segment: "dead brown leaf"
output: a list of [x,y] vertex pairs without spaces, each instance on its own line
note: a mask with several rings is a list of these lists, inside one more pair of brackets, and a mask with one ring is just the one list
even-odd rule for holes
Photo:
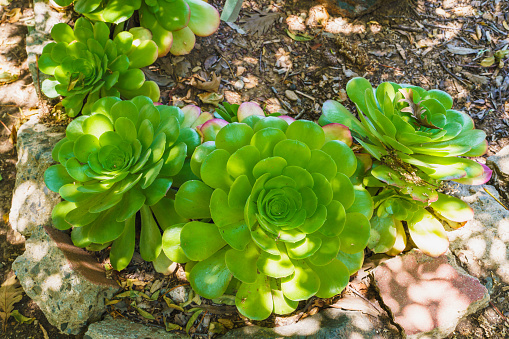
[[211,92],[213,93],[204,93],[198,94],[198,96],[203,103],[206,103],[211,104],[215,106],[218,106],[220,102],[222,102],[224,98],[224,95],[221,95],[217,93]]
[[277,19],[279,19],[280,15],[279,13],[267,12],[259,12],[255,13],[247,14],[245,18],[240,21],[243,29],[251,34],[259,37],[266,33],[271,26],[275,23]]
[[11,23],[15,23],[20,19],[21,15],[21,8],[13,8],[13,9],[6,13],[4,13],[4,14],[1,21],[4,22]]
[[207,81],[199,76],[197,75],[193,75],[189,83],[189,85],[190,85],[196,88],[210,92],[217,92],[219,88],[221,79],[221,76],[218,77],[213,71],[211,80]]
[[14,304],[18,302],[22,299],[22,294],[23,290],[19,284],[17,280],[15,275],[11,275],[0,287],[0,317],[3,322],[4,333],[7,326],[7,321],[10,317],[11,313],[14,309]]

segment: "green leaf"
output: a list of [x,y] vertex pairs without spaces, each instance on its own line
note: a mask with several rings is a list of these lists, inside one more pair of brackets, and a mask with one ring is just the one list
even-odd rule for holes
[[258,275],[257,270],[257,261],[259,256],[259,252],[256,245],[255,246],[252,242],[247,245],[245,249],[241,251],[235,249],[231,249],[226,252],[225,259],[226,264],[233,276],[243,282],[248,283],[255,283]]
[[76,204],[71,202],[66,201],[62,201],[53,208],[52,213],[52,217],[53,227],[54,227],[60,230],[66,230],[72,227],[71,223],[66,222],[65,219],[66,215],[72,210],[76,208]]
[[191,260],[186,256],[180,244],[181,240],[180,241],[181,232],[185,224],[181,223],[168,227],[164,232],[162,239],[163,250],[166,256],[172,261],[180,263],[185,263]]
[[396,241],[396,233],[397,233],[395,221],[393,217],[388,217],[381,218],[375,215],[370,221],[371,226],[370,237],[368,243],[368,247],[375,253],[383,253],[389,251],[394,245]]
[[340,235],[344,230],[345,225],[346,221],[346,213],[344,208],[342,204],[336,200],[332,200],[327,206],[327,218],[322,227],[317,230],[325,236],[331,237]]
[[351,213],[356,212],[363,214],[366,218],[370,219],[373,213],[373,209],[374,205],[373,200],[371,196],[367,190],[359,186],[354,186],[354,190],[355,200],[352,206],[345,210],[347,213]]
[[254,133],[251,127],[246,124],[240,123],[230,123],[221,129],[218,133],[215,140],[217,148],[226,150],[229,154],[233,154],[236,151],[244,146],[249,145]]
[[319,249],[312,256],[308,257],[308,262],[316,266],[323,266],[328,264],[335,259],[339,251],[340,247],[340,241],[338,237],[327,237],[323,235],[319,232],[315,232],[312,236],[320,237],[321,241],[321,245]]
[[227,164],[227,169],[228,173],[234,178],[236,178],[242,175],[246,175],[252,183],[254,183],[253,170],[254,166],[259,162],[260,158],[260,153],[258,149],[254,146],[250,145],[246,145],[234,152],[229,158]]
[[288,254],[290,258],[295,259],[302,259],[307,258],[311,256],[318,251],[322,243],[322,241],[320,237],[313,235],[308,235],[303,239],[294,243],[289,242],[285,243]]
[[200,170],[201,178],[206,184],[213,188],[219,188],[227,192],[228,192],[230,187],[233,183],[232,179],[228,173],[227,169],[227,165],[230,155],[227,150],[221,149],[216,149],[207,156],[203,162]]
[[197,319],[198,319],[199,315],[204,311],[200,309],[196,311],[195,311],[189,319],[186,325],[186,332],[188,335],[190,331],[194,323]]
[[291,30],[285,29],[286,32],[288,36],[292,39],[296,41],[308,41],[313,40],[314,37],[310,36],[306,34],[299,33],[295,34],[290,31]]
[[275,145],[282,141],[286,139],[285,134],[280,129],[272,128],[265,128],[255,133],[250,141],[251,145],[254,145],[260,152],[260,158],[263,159],[268,158],[273,156],[273,152]]
[[273,310],[273,303],[270,285],[268,277],[267,277],[262,274],[258,274],[255,282],[251,284],[246,283],[242,283],[236,295],[235,301],[237,308],[241,314],[253,320],[263,320],[270,316]]
[[318,275],[302,260],[292,260],[296,271],[291,276],[285,277],[281,279],[281,289],[286,297],[291,300],[305,300],[313,296],[318,292],[320,285],[320,280]]
[[219,229],[215,224],[204,223],[204,222],[193,221],[186,224],[181,231],[180,242],[184,252],[189,259],[196,261],[201,261],[207,259],[226,245],[226,243],[221,236]]
[[342,292],[344,288],[348,285],[350,275],[347,267],[341,261],[337,260],[333,260],[332,262],[324,266],[316,266],[309,264],[318,277],[320,282],[320,286],[318,291],[316,292],[316,296],[320,298],[330,298]]
[[280,278],[285,277],[291,275],[294,271],[294,267],[292,262],[289,258],[285,248],[285,244],[278,243],[277,247],[280,253],[278,255],[274,255],[264,251],[261,252],[256,264],[259,271],[271,277],[276,278]]
[[288,139],[281,141],[274,146],[273,153],[274,156],[278,156],[284,158],[287,162],[289,166],[297,166],[305,168],[309,163],[311,156],[311,151],[307,145],[299,141],[295,140]]
[[74,179],[70,176],[64,166],[57,164],[59,165],[54,165],[48,168],[44,173],[44,181],[47,187],[52,191],[58,193],[61,187],[67,184],[73,183]]
[[330,181],[330,183],[333,193],[333,200],[337,200],[342,204],[345,209],[349,209],[354,202],[356,197],[355,194],[355,190],[353,185],[348,177],[342,173],[337,173],[335,177]]
[[348,253],[356,253],[362,251],[367,245],[369,240],[371,227],[369,221],[363,214],[359,213],[347,213],[345,225],[340,235],[341,251]]
[[361,269],[364,261],[364,251],[362,251],[352,254],[347,253],[343,252],[340,250],[336,258],[337,259],[343,263],[348,268],[350,276],[354,274]]
[[228,287],[232,276],[227,267],[225,261],[225,254],[229,247],[225,247],[208,258],[197,263],[192,267],[189,278],[191,286],[199,295],[205,298],[212,299],[222,296]]
[[344,174],[348,177],[352,176],[356,169],[357,160],[352,150],[345,143],[340,141],[334,140],[335,141],[330,141],[324,144],[321,150],[331,156],[335,162],[337,167],[337,171]]
[[329,181],[333,179],[337,175],[338,169],[336,163],[330,155],[321,150],[311,150],[311,157],[308,164],[306,168],[308,172],[313,173],[319,173],[325,176]]
[[[18,310],[12,310],[14,311],[10,312],[10,316],[12,316],[18,323],[23,324],[31,324],[35,319],[36,318],[32,318],[26,317],[20,313],[19,312]],[[4,320],[7,321],[7,319]]]
[[305,144],[312,150],[320,149],[323,145],[325,141],[325,135],[323,130],[320,126],[315,123],[311,121],[302,120],[298,120],[289,125],[286,131],[286,135],[288,139],[292,139],[300,141]]
[[150,209],[146,204],[141,209],[141,221],[140,244],[139,242],[140,249],[140,253],[142,258],[147,261],[154,261],[159,255],[162,249],[162,238],[160,230],[154,218]]
[[119,271],[127,267],[131,260],[134,253],[135,245],[135,217],[133,216],[125,221],[124,231],[112,244],[110,252],[110,261],[114,269]]
[[180,188],[175,197],[175,208],[177,213],[184,218],[191,219],[195,219],[210,218],[211,216],[209,207],[210,201],[213,191],[214,190],[202,182],[197,180],[186,181]]

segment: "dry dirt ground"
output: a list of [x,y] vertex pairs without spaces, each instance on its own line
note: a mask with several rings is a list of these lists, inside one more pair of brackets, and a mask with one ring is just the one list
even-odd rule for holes
[[[245,0],[239,20],[233,25],[222,23],[218,32],[211,37],[198,39],[196,47],[187,57],[166,56],[145,71],[147,76],[161,85],[161,102],[172,104],[194,103],[210,111],[215,103],[225,100],[233,104],[249,100],[261,103],[269,112],[284,111],[291,116],[313,120],[319,118],[322,102],[335,98],[351,108],[344,91],[347,81],[356,74],[365,77],[376,85],[384,80],[419,85],[426,89],[439,88],[451,94],[455,100],[455,108],[469,112],[478,127],[486,131],[489,143],[488,157],[509,143],[509,90],[508,57],[503,55],[509,43],[509,1],[431,0],[396,1],[355,19],[342,18],[328,2],[325,11],[318,1],[304,0]],[[16,129],[26,117],[37,112],[40,103],[29,75],[24,46],[24,38],[33,16],[29,1],[11,1],[0,10],[0,165],[0,270],[0,282],[5,281],[11,274],[11,263],[23,250],[23,239],[12,232],[7,224],[15,177],[16,150],[13,144]],[[449,338],[502,338],[503,328],[509,326],[509,304],[508,287],[491,278],[481,282],[492,289],[491,305],[462,322]],[[0,331],[1,338],[68,338],[49,325],[37,306],[25,296],[15,307],[22,315],[36,319],[31,324],[19,324],[11,317]],[[135,261],[119,278],[133,278],[141,291],[145,281],[161,278],[164,284],[176,284],[178,273],[166,278],[155,275],[150,265]],[[220,323],[226,327],[243,325],[245,321],[237,316],[227,317],[209,310],[208,316],[201,314],[193,329],[195,336],[207,337],[207,323],[224,318]],[[269,318],[269,324],[290,322],[327,304],[321,300],[301,305],[297,316],[287,319]],[[111,314],[147,322],[129,306],[129,301],[110,306]],[[173,311],[168,321],[184,327],[191,315]],[[360,283],[351,286],[370,298],[369,290]],[[210,0],[220,10],[223,0]],[[148,311],[160,311],[158,305]],[[160,318],[150,323],[163,323]],[[0,0],[3,6],[10,1]]]

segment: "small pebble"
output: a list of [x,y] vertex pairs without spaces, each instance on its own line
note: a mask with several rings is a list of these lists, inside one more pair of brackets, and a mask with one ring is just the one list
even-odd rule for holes
[[241,90],[243,89],[245,85],[244,81],[240,80],[238,80],[234,83],[233,87],[237,90]]
[[189,293],[187,289],[183,286],[179,286],[173,289],[174,290],[169,291],[169,295],[172,300],[176,303],[182,303],[187,302],[189,297]]
[[290,100],[292,101],[296,101],[300,99],[299,98],[295,92],[290,90],[286,90],[285,92],[285,96]]

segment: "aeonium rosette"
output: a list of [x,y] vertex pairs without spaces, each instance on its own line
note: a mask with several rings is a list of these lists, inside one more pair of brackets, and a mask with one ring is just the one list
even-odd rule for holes
[[51,98],[63,96],[62,103],[70,117],[76,116],[80,113],[89,114],[92,106],[98,99],[108,96],[122,97],[128,99],[141,95],[150,97],[154,101],[159,100],[160,93],[158,85],[152,81],[145,81],[145,75],[140,68],[148,66],[156,60],[158,51],[157,46],[151,39],[151,33],[146,29],[138,27],[132,29],[128,32],[120,32],[112,41],[109,37],[110,33],[109,27],[103,22],[90,23],[86,18],[79,18],[75,24],[74,29],[64,23],[58,23],[51,30],[52,38],[56,41],[46,45],[43,50],[38,62],[39,69],[44,73],[52,76],[42,82],[42,90],[45,95]]
[[[153,215],[163,215],[171,202],[165,197],[175,178],[179,176],[184,165],[188,149],[194,149],[200,142],[200,135],[191,128],[192,124],[212,116],[199,117],[200,112],[192,107],[181,109],[169,106],[155,106],[149,97],[138,96],[129,101],[122,101],[115,97],[102,98],[93,105],[90,115],[78,117],[68,125],[65,137],[53,148],[52,157],[59,164],[49,167],[45,173],[45,183],[49,189],[60,194],[64,201],[55,206],[52,215],[54,227],[61,230],[72,229],[71,238],[76,246],[96,251],[111,246],[110,258],[113,268],[120,270],[126,267],[131,260],[135,247],[135,223],[137,211],[141,213],[141,222],[139,246],[141,257],[147,261],[155,261],[161,253],[162,231],[165,224],[157,225]],[[184,220],[176,216],[177,221]]]
[[[222,296],[228,288],[239,284],[235,299],[236,306],[243,315],[258,320],[267,318],[271,313],[286,314],[296,309],[298,301],[315,296],[327,298],[338,294],[346,287],[350,275],[360,268],[370,231],[369,219],[372,215],[373,203],[370,195],[361,185],[352,185],[350,178],[357,169],[357,159],[350,147],[352,141],[347,127],[335,123],[324,128],[310,121],[295,121],[289,117],[265,117],[262,109],[254,103],[243,103],[237,112],[238,122],[226,123],[217,133],[213,141],[208,141],[196,148],[191,159],[191,170],[200,180],[187,181],[179,188],[175,200],[175,210],[181,217],[194,220],[168,227],[163,236],[163,252],[173,261],[186,263],[192,288],[201,296],[213,299]],[[205,130],[216,121],[211,120],[201,127]]]

